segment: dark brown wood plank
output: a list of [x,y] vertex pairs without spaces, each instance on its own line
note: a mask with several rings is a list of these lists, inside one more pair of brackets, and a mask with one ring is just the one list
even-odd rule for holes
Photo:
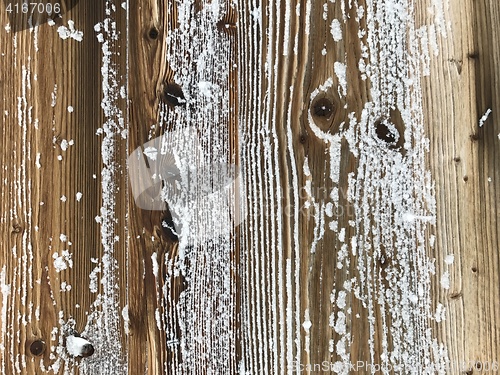
[[[131,320],[129,374],[144,372],[146,368],[152,373],[205,373],[209,371],[236,371],[237,304],[236,271],[238,256],[233,228],[219,237],[207,226],[217,224],[207,211],[202,193],[186,207],[192,217],[189,223],[181,216],[184,232],[175,234],[161,223],[172,225],[173,207],[158,203],[149,205],[136,199],[129,200],[131,259],[145,261],[131,263],[129,270],[129,312]],[[237,108],[237,76],[234,59],[236,35],[235,30],[236,14],[234,9],[225,3],[200,2],[188,3],[143,2],[131,5],[130,29],[138,31],[130,38],[130,70],[144,73],[129,75],[131,127],[129,142],[130,153],[139,148],[140,157],[146,159],[151,170],[164,175],[168,162],[161,153],[161,136],[169,143],[169,137],[178,137],[172,142],[167,144],[166,153],[179,146],[180,157],[203,163],[238,165]],[[190,131],[199,138],[200,154],[183,134]],[[156,160],[142,154],[149,147],[155,147],[158,155]],[[194,189],[198,189],[196,178],[190,181],[182,174],[182,182],[192,184]],[[131,184],[138,183],[134,179],[134,168],[129,167]],[[217,310],[212,318],[205,311]],[[205,212],[189,208],[194,205]],[[187,189],[186,194],[195,193]]]
[[[498,77],[500,5],[495,1],[447,0],[267,1],[192,1],[82,2],[64,1],[61,19],[29,29],[16,27],[25,17],[0,13],[0,69],[2,132],[1,160],[0,257],[0,374],[108,374],[195,374],[384,373],[479,373],[478,366],[495,370],[499,342],[498,167],[500,81]],[[64,342],[76,329],[95,346],[93,356],[73,359]]]

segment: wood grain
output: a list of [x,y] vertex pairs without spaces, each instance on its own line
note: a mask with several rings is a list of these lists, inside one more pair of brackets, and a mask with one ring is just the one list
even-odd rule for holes
[[[94,25],[104,18],[104,7],[97,7],[97,3],[89,3],[85,6],[75,6],[53,25],[43,24],[34,29],[8,32],[2,28],[3,51],[2,59],[3,125],[2,182],[2,263],[5,267],[2,275],[3,341],[5,348],[2,352],[2,373],[39,373],[77,370],[77,362],[62,351],[65,336],[73,329],[84,332],[93,314],[97,318],[102,307],[95,303],[97,294],[89,292],[90,276],[96,266],[91,259],[101,259],[103,254],[99,226],[95,219],[101,208],[100,176],[102,165],[100,156],[101,142],[95,131],[105,122],[100,108],[102,92],[100,80],[92,78],[101,76],[101,47],[93,35]],[[120,325],[110,326],[101,319],[103,330],[113,330],[118,332],[85,332],[94,338],[96,346],[106,346],[106,335],[111,341],[119,337]],[[56,30],[60,26],[68,26],[68,20],[73,20],[76,29],[84,32],[83,42],[60,38]],[[47,348],[42,357],[33,357],[29,351],[30,344],[37,339],[45,340]],[[124,239],[123,221],[126,212],[116,209],[118,224],[113,233]],[[124,256],[119,258],[119,269],[125,269]],[[2,25],[7,25],[6,12],[2,9]],[[123,354],[119,351],[110,355],[116,358]],[[122,59],[115,65],[126,67]],[[107,294],[97,285],[97,293]],[[120,186],[120,177],[116,176],[115,183]],[[81,201],[76,198],[78,192],[82,193]],[[63,260],[63,251],[67,251],[67,258]],[[117,207],[125,207],[118,200]],[[58,266],[55,258],[63,262]],[[125,158],[118,162],[123,165]]]
[[[473,374],[499,363],[499,194],[500,29],[500,4],[496,1],[446,0],[270,1],[126,1],[64,1],[64,15],[54,23],[23,30],[14,27],[3,9],[0,15],[0,69],[2,132],[1,156],[0,263],[0,374],[162,374],[421,373]],[[139,199],[136,191],[155,179],[137,170],[130,158],[138,156],[152,172],[170,166],[175,152],[179,183],[189,183],[182,200],[163,180]],[[94,356],[74,359],[65,350],[65,337],[76,329],[96,346]],[[226,190],[219,187],[216,174],[229,165],[239,173]],[[72,20],[84,40],[61,39],[57,29]],[[147,146],[159,138],[165,143],[156,160],[148,156]],[[35,340],[46,342],[45,352],[36,357],[29,350]],[[161,187],[169,205],[145,199],[158,196]],[[213,195],[204,192],[200,179],[219,192]],[[488,109],[493,111],[480,127],[478,122]]]
[[[437,239],[435,256],[440,263],[444,254],[455,254],[455,263],[450,269],[451,279],[450,290],[435,293],[436,300],[444,301],[448,312],[447,320],[440,333],[449,350],[451,364],[455,366],[455,373],[479,373],[481,362],[485,368],[499,362],[498,348],[499,338],[498,280],[499,270],[498,246],[499,242],[498,210],[499,172],[498,166],[499,150],[498,94],[500,90],[499,72],[497,65],[500,51],[497,43],[498,33],[494,20],[500,13],[499,3],[492,1],[482,2],[462,1],[455,4],[465,10],[459,13],[452,12],[447,15],[451,23],[451,31],[448,38],[440,42],[441,55],[433,61],[430,77],[425,81],[424,92],[426,115],[426,128],[431,140],[431,149],[429,161],[436,183],[436,194],[438,218],[436,227]],[[483,126],[479,128],[479,120],[489,108],[493,111]]]
[[[197,240],[196,229],[184,228],[181,242],[162,224],[171,217],[170,206],[158,211],[140,208],[131,198],[129,202],[129,213],[138,220],[130,220],[130,252],[132,261],[129,268],[129,300],[134,302],[128,307],[131,318],[130,360],[129,373],[149,371],[153,373],[205,373],[221,371],[236,372],[237,340],[237,323],[236,312],[239,307],[236,289],[238,252],[234,233],[225,239],[210,238],[211,224],[192,222],[194,228],[205,225],[203,240]],[[238,165],[237,96],[237,72],[234,68],[236,11],[228,3],[212,4],[203,2],[165,3],[153,1],[132,4],[130,28],[139,31],[130,38],[130,66],[132,71],[144,71],[144,75],[129,75],[131,130],[129,140],[130,152],[156,138],[194,129],[200,137],[202,147],[215,149],[207,155],[210,160],[223,160],[233,165]],[[199,85],[208,82],[213,89],[214,97],[205,97]],[[212,318],[205,314],[215,308],[218,312]],[[181,97],[186,103],[173,99],[172,95]],[[213,47],[207,49],[202,43],[210,43]],[[217,18],[211,15],[212,11],[221,15]],[[133,260],[144,259],[143,264]],[[154,268],[159,266],[159,271],[155,274]],[[193,38],[186,39],[184,32]],[[181,136],[178,142],[185,142]]]

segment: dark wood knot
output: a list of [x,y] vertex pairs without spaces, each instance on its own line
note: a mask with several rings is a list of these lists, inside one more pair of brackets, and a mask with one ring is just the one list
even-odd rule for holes
[[159,35],[159,31],[156,27],[152,27],[149,31],[148,34],[149,38],[153,40],[155,40],[157,39]]
[[40,356],[45,352],[46,348],[46,344],[44,341],[39,339],[32,342],[29,349],[31,354],[35,356]]
[[389,120],[384,119],[382,120],[378,120],[375,124],[375,131],[378,139],[394,147],[399,139],[399,133],[393,124],[391,124]]
[[405,141],[404,135],[405,131],[405,125],[401,113],[397,108],[393,108],[386,114],[379,117],[374,123],[374,135],[381,145],[383,145],[391,149],[397,149],[403,156],[406,155],[406,150],[404,149]]
[[186,103],[185,97],[181,86],[173,82],[165,84],[162,94],[162,98],[164,102],[173,107],[183,105]]
[[94,354],[94,349],[93,345],[89,343],[89,344],[82,345],[84,346],[82,348],[82,352],[81,356],[84,357],[88,357]]
[[327,119],[327,120],[331,118],[334,112],[334,105],[332,101],[325,97],[322,97],[317,100],[313,103],[312,110],[312,115],[316,117],[319,117]]
[[12,223],[12,226],[11,233],[15,234],[19,234],[23,232],[24,230],[24,229],[23,225],[18,222],[15,219]]
[[453,300],[456,299],[460,298],[462,297],[462,293],[460,292],[454,292],[449,295],[449,298]]
[[467,54],[467,58],[474,60],[479,58],[479,53],[475,51],[471,52]]
[[474,133],[470,135],[470,140],[473,142],[478,141],[480,138],[479,134],[475,133]]
[[164,218],[161,221],[161,225],[162,231],[167,237],[170,241],[174,242],[178,242],[179,239],[177,234],[175,230],[175,227],[170,211],[168,211]]

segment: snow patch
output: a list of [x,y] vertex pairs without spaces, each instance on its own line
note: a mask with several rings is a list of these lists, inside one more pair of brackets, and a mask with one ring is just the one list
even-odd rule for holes
[[83,32],[75,29],[74,25],[74,21],[70,20],[68,20],[68,27],[64,26],[60,26],[57,30],[58,33],[60,38],[64,40],[70,38],[80,42],[83,40]]
[[444,262],[448,265],[450,265],[454,263],[454,255],[452,254],[450,254],[446,256]]
[[129,310],[128,305],[125,305],[122,310],[121,314],[124,322],[124,330],[126,335],[130,334],[129,333],[130,320],[129,315]]
[[41,155],[42,154],[38,153],[36,155],[35,164],[38,170],[39,168],[40,170],[41,166],[40,159]]
[[55,267],[56,272],[60,272],[69,268],[73,267],[72,255],[70,254],[68,250],[63,250],[60,255],[56,252],[52,254],[54,269]]
[[333,19],[330,26],[330,31],[334,41],[338,42],[342,40],[342,29],[339,20],[335,19]]
[[347,94],[347,86],[346,69],[346,65],[340,62],[335,62],[334,65],[334,70],[338,80],[340,86],[339,89],[339,93],[340,95],[345,97]]
[[84,356],[87,350],[87,346],[91,345],[91,343],[87,340],[81,337],[79,337],[72,335],[70,335],[66,337],[66,348],[68,353],[73,356],[76,357]]
[[441,282],[440,280],[441,286],[442,288],[448,290],[450,287],[450,275],[448,271],[445,271],[441,277]]
[[489,108],[479,120],[479,127],[482,127],[492,112],[491,108]]

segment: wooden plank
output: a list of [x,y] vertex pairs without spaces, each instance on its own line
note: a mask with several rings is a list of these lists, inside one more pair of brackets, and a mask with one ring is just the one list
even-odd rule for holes
[[[450,289],[435,292],[434,298],[444,304],[447,310],[447,321],[441,328],[440,335],[449,350],[451,373],[479,373],[482,365],[484,371],[498,372],[500,335],[498,302],[499,264],[498,250],[499,238],[498,210],[499,196],[499,171],[498,166],[500,129],[498,120],[500,84],[497,66],[500,56],[498,28],[494,26],[500,15],[500,3],[493,1],[480,2],[462,1],[455,5],[464,11],[447,13],[451,25],[449,37],[440,41],[441,56],[433,60],[430,78],[423,84],[426,113],[426,129],[431,140],[429,161],[436,184],[437,217],[436,232],[436,250],[437,264],[450,274]],[[452,266],[445,266],[444,255],[453,255],[455,260]],[[481,127],[480,120],[489,108],[493,111]]]
[[[144,1],[136,2],[65,2],[63,16],[56,24],[21,30],[13,25],[0,33],[0,80],[3,89],[1,169],[0,322],[0,373],[150,374],[219,373],[230,374],[341,373],[477,373],[476,363],[491,367],[498,363],[499,322],[498,191],[498,120],[500,85],[497,73],[500,5],[493,1],[399,0],[317,1]],[[90,358],[74,359],[67,351],[64,340],[75,328],[96,347]],[[47,347],[40,357],[30,353],[30,344],[43,339]],[[0,17],[0,25],[14,22],[5,11]],[[71,29],[69,19],[84,36]]]
[[[243,139],[248,140],[242,149],[245,178],[249,195],[249,212],[242,252],[246,269],[243,291],[248,310],[243,317],[244,335],[244,368],[251,373],[284,373],[293,368],[312,373],[320,371],[348,373],[351,364],[359,364],[357,371],[368,372],[399,366],[406,373],[421,373],[427,370],[451,371],[444,343],[463,343],[458,321],[449,322],[449,306],[442,297],[447,291],[448,272],[454,272],[448,247],[449,215],[456,215],[447,198],[446,183],[439,186],[437,218],[429,163],[433,173],[450,178],[450,172],[441,170],[442,146],[451,141],[440,128],[430,127],[448,120],[455,107],[444,100],[441,81],[455,85],[448,75],[440,79],[430,95],[426,76],[443,67],[442,58],[434,60],[443,42],[457,47],[459,39],[453,28],[457,23],[463,34],[469,33],[468,13],[454,13],[445,2],[403,2],[369,1],[320,3],[304,1],[299,3],[285,2],[241,3],[241,23],[248,32],[243,36],[240,51],[244,89],[242,94],[251,104],[244,106],[240,117]],[[496,313],[486,315],[485,335],[491,348],[479,357],[484,361],[496,350]],[[484,250],[484,241],[479,241],[472,222],[451,227],[456,239],[466,237]],[[428,157],[428,144],[424,130],[424,113],[433,148],[433,157]],[[454,349],[452,365],[468,356],[463,349]],[[468,110],[471,90],[460,94],[464,105],[459,112]],[[485,305],[490,306],[499,296],[488,291]],[[438,114],[431,105],[437,96],[441,99]],[[474,212],[486,214],[477,198]],[[496,259],[494,255],[490,274],[496,274]],[[473,111],[458,118],[477,118]],[[463,311],[452,313],[464,320]],[[487,243],[497,243],[494,235]],[[348,86],[343,94],[343,79]],[[498,232],[494,223],[491,232]]]
[[[141,201],[135,196],[129,201],[130,233],[129,253],[132,259],[144,261],[129,264],[129,314],[131,319],[129,373],[134,374],[149,371],[153,373],[232,373],[236,372],[237,296],[236,288],[237,242],[231,225],[228,231],[216,228],[224,221],[224,209],[210,206],[199,184],[204,180],[217,184],[217,165],[238,165],[237,110],[237,76],[235,66],[235,9],[227,2],[145,2],[131,4],[130,28],[137,31],[130,39],[130,70],[142,73],[129,75],[131,128],[129,139],[130,154],[137,150],[140,159],[147,159],[151,174],[165,175],[173,163],[179,168],[178,183],[185,184],[179,197],[170,190],[172,182],[165,182],[168,204]],[[129,169],[133,193],[142,165],[140,160],[137,170],[131,163]],[[151,147],[159,155],[149,158],[141,154]],[[192,177],[183,168],[190,166],[201,169],[192,170]],[[197,175],[202,168],[208,168],[208,175]],[[160,179],[153,180],[152,185],[161,184]],[[172,214],[180,220],[173,224]],[[173,162],[173,151],[178,159]],[[160,193],[158,188],[151,196]],[[165,227],[165,222],[175,229]]]
[[[64,340],[73,328],[91,339],[95,346],[96,357],[85,366],[92,371],[107,368],[121,356],[120,324],[110,312],[119,308],[120,299],[114,288],[114,283],[123,284],[114,268],[125,269],[125,251],[117,251],[120,255],[116,265],[104,266],[105,253],[112,256],[113,248],[123,247],[125,238],[123,226],[125,215],[124,204],[113,197],[116,209],[102,205],[101,171],[103,162],[101,158],[102,138],[95,133],[108,119],[117,118],[116,114],[103,115],[101,111],[101,72],[101,46],[95,36],[94,25],[105,18],[105,6],[94,2],[78,5],[67,12],[63,3],[64,16],[52,25],[46,23],[31,29],[18,30],[18,24],[27,20],[17,17],[11,25],[3,9],[0,23],[11,27],[2,28],[2,90],[3,94],[2,157],[2,259],[2,337],[1,372],[10,373],[77,372],[79,362],[66,353]],[[47,348],[39,358],[30,353],[30,345],[37,340],[43,340]],[[101,226],[115,225],[110,220],[117,220],[116,226],[103,229],[110,238],[105,238],[103,247],[97,215],[101,215]],[[125,176],[120,177],[118,167],[113,178],[115,186],[124,185]],[[118,74],[126,59],[122,58],[114,61]],[[97,266],[110,283],[99,283],[103,278],[96,270]],[[109,216],[102,212],[102,207],[110,209]],[[69,36],[57,32],[62,26]],[[115,235],[120,236],[120,242],[113,244]],[[118,47],[109,46],[113,55]],[[118,165],[125,165],[123,155]],[[115,195],[111,185],[105,187]],[[114,363],[112,368],[119,369],[119,363]],[[111,292],[117,299],[107,298]],[[74,21],[74,30],[70,25],[70,20]],[[103,365],[102,360],[107,357],[108,362]]]
[[[128,209],[131,218],[139,218],[130,220],[130,239],[128,252],[131,260],[128,270],[129,284],[129,314],[130,318],[129,357],[129,373],[145,373],[148,367],[152,373],[164,373],[163,368],[165,360],[165,336],[156,329],[155,311],[159,306],[159,290],[152,271],[152,254],[157,253],[160,262],[173,250],[173,246],[165,246],[161,223],[162,217],[160,211],[144,212],[137,208],[133,199],[130,199]],[[161,134],[155,127],[158,121],[158,103],[157,99],[163,90],[162,82],[165,69],[165,47],[162,42],[166,36],[165,21],[166,6],[155,1],[130,4],[130,28],[137,31],[130,36],[130,68],[143,73],[129,76],[129,87],[130,117],[131,124],[129,136],[129,148],[130,152],[148,142],[148,135],[153,134],[155,138]]]

